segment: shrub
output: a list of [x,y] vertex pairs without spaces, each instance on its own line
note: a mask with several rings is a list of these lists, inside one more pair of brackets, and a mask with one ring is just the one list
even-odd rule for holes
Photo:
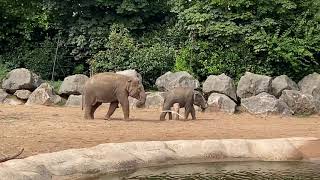
[[136,69],[143,77],[144,83],[146,87],[150,87],[154,84],[157,77],[161,75],[167,71],[171,70],[174,64],[174,49],[165,45],[159,43],[149,46],[144,47],[140,47],[128,33],[127,29],[117,26],[113,26],[105,51],[101,51],[88,61],[91,66],[92,73],[124,70],[127,69]]
[[6,75],[9,71],[8,67],[4,64],[0,62],[0,84],[2,84],[2,80],[4,79]]
[[59,81],[61,80],[57,81],[45,81],[52,86],[55,92],[58,92],[63,81]]

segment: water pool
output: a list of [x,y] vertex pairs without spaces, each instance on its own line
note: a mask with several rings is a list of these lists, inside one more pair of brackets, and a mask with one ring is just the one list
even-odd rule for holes
[[280,180],[313,180],[320,179],[320,163],[316,162],[315,163],[305,162],[219,162],[217,163],[206,163],[198,164],[178,165],[162,167],[144,168],[134,171],[122,172],[118,174],[107,175],[91,178],[89,180],[126,180],[124,179],[133,180],[203,180],[241,180],[245,179],[256,180],[275,179]]

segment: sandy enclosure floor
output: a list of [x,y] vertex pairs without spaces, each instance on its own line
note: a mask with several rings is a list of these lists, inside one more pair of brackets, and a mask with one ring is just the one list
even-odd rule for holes
[[223,113],[197,113],[197,120],[179,121],[175,120],[159,121],[160,110],[156,109],[147,109],[131,110],[131,122],[120,120],[123,116],[121,109],[117,109],[112,120],[108,121],[102,120],[108,109],[105,105],[100,107],[97,111],[95,120],[84,120],[82,108],[58,107],[34,106],[12,106],[0,105],[0,159],[4,153],[5,155],[14,154],[22,148],[26,149],[21,156],[24,157],[41,153],[53,152],[73,148],[80,148],[91,147],[99,144],[113,142],[141,141],[162,140],[186,140],[217,139],[229,139],[248,138],[253,139],[270,138],[293,137],[316,137],[320,138],[320,116],[303,117],[257,116],[244,113],[231,115]]

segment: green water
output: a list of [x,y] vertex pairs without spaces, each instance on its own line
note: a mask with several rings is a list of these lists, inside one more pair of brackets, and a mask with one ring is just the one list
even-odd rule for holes
[[320,163],[294,162],[222,162],[220,163],[192,164],[190,165],[181,165],[152,168],[146,168],[131,172],[122,173],[118,174],[101,176],[93,179],[96,180],[243,180],[247,179],[254,180],[267,180],[271,179],[280,180],[320,180]]

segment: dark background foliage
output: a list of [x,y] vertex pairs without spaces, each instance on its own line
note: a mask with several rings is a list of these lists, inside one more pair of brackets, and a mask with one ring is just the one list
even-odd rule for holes
[[62,80],[65,76],[77,73],[90,74],[105,71],[113,71],[133,68],[139,71],[144,78],[144,84],[151,89],[157,77],[168,71],[187,71],[203,81],[208,75],[225,73],[238,81],[245,71],[273,76],[285,74],[297,81],[311,72],[320,72],[320,1],[308,0],[271,0],[267,1],[239,0],[232,1],[226,0],[138,0],[94,0],[90,1],[80,0],[0,0],[0,79],[11,69],[21,67],[26,67],[41,75],[44,79],[51,80],[54,61],[56,61],[54,80]]

